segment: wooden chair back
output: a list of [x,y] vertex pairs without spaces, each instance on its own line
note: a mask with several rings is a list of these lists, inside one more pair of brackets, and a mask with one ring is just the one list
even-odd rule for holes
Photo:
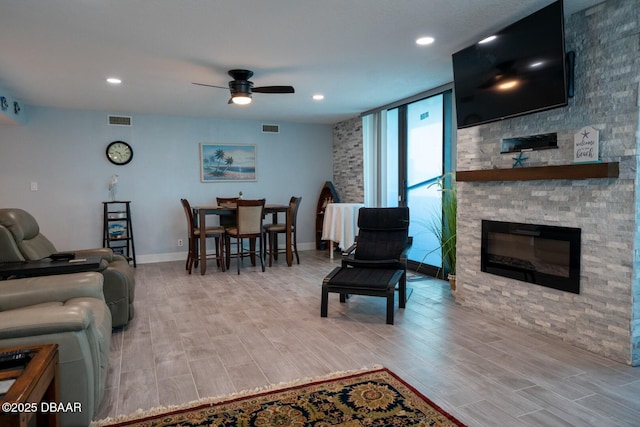
[[290,198],[289,207],[290,227],[287,227],[287,229],[291,230],[295,229],[297,222],[297,215],[298,211],[302,198],[303,197],[294,197],[296,196]]
[[[220,216],[219,221],[220,225],[224,227],[232,227],[236,225],[236,213],[232,214]],[[223,198],[225,197],[216,197],[216,202],[218,206],[227,207],[236,207],[236,201],[240,199],[237,197]]]
[[192,235],[194,234],[195,226],[194,221],[193,212],[187,199],[181,199],[181,203],[184,209],[187,220],[189,234]]
[[226,198],[222,197],[216,197],[216,202],[218,206],[228,207],[232,207],[236,206],[236,201],[240,199],[237,197]]

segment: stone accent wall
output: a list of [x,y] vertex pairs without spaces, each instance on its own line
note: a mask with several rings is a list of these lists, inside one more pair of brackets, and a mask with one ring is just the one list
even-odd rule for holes
[[342,203],[364,203],[363,150],[362,119],[360,117],[356,117],[336,124],[333,129],[333,183]]
[[[594,7],[565,18],[566,49],[576,51],[575,94],[567,107],[457,131],[457,170],[470,170],[512,167],[514,154],[500,154],[501,138],[557,132],[559,148],[526,153],[525,166],[567,164],[573,162],[573,135],[584,126],[592,126],[599,130],[601,161],[620,161],[620,177],[616,179],[558,180],[476,183],[458,182],[457,302],[542,333],[562,338],[570,343],[618,361],[634,365],[640,364],[640,285],[638,269],[638,245],[640,241],[638,189],[638,142],[639,128],[638,85],[640,81],[640,29],[638,0],[609,0]],[[582,228],[581,269],[581,292],[577,295],[481,272],[480,267],[481,219],[574,227]]]

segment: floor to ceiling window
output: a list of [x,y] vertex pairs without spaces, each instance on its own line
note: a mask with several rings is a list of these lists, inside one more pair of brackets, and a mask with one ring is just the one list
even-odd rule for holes
[[[408,256],[413,268],[436,273],[443,263],[438,241],[432,230],[433,225],[440,226],[442,219],[442,195],[436,183],[440,177],[453,170],[453,154],[451,89],[432,94],[423,98],[378,111],[374,114],[362,117],[365,143],[365,174],[370,178],[365,180],[365,203],[369,206],[410,206],[410,234],[413,238],[413,244]],[[375,128],[375,132],[366,130]]]
[[444,141],[443,108],[443,95],[437,95],[408,105],[406,116],[407,129],[406,142],[406,204],[410,209],[410,225],[409,234],[413,236],[414,242],[409,253],[409,259],[415,262],[436,266],[441,265],[442,260],[438,241],[431,228],[433,224],[439,225],[442,220],[442,211],[441,194],[435,182],[444,174],[443,145]]

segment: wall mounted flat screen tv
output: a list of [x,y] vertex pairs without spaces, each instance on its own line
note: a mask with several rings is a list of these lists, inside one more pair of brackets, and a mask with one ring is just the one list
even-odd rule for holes
[[560,0],[514,23],[473,45],[452,55],[458,128],[464,128],[512,117],[567,105],[568,99],[564,39],[564,25],[563,2]]

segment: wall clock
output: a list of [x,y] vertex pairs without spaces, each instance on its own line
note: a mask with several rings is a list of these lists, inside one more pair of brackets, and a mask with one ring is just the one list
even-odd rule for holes
[[123,141],[113,141],[107,146],[106,151],[106,155],[108,160],[112,163],[116,165],[125,165],[129,163],[132,159],[133,155],[133,150],[131,146],[127,143]]

